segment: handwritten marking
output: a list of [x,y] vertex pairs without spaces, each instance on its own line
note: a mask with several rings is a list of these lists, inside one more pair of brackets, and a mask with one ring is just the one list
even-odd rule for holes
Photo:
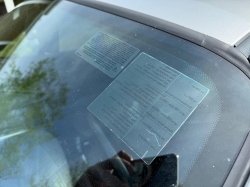
[[158,146],[161,146],[158,141],[156,134],[151,132],[147,129],[146,129],[150,134],[154,135],[158,144]]

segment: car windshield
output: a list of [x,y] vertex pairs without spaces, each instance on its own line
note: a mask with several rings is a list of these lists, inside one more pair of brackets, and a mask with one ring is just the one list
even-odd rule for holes
[[[29,4],[25,15],[15,10],[0,19],[0,39],[10,42],[0,49],[0,166],[0,186],[73,186],[166,186],[176,180],[185,187],[202,186],[222,186],[233,164],[248,133],[250,124],[250,89],[249,79],[237,68],[221,57],[193,43],[151,27],[108,13],[68,1],[59,1],[51,4],[43,11],[44,7],[38,10]],[[18,22],[14,18],[22,16],[34,18],[30,21],[21,18]],[[12,36],[6,38],[6,33]]]

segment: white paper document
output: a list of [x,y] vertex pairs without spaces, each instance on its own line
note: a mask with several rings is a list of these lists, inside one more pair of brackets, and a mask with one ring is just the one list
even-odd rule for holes
[[209,92],[209,89],[194,80],[156,59],[142,52],[102,93],[89,105],[88,110],[92,112],[95,116],[111,130],[123,141],[141,158],[149,165],[174,135],[195,109],[199,105]]

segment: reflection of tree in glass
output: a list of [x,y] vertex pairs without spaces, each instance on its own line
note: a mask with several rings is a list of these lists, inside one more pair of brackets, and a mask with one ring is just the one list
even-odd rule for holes
[[[36,146],[52,139],[57,135],[54,129],[55,120],[63,118],[63,108],[67,103],[67,94],[69,90],[64,82],[63,84],[59,76],[54,67],[54,59],[49,59],[49,58],[36,63],[31,63],[28,70],[26,72],[19,70],[14,62],[10,64],[9,70],[0,81],[0,136],[10,137],[10,138],[0,141],[1,154],[0,155],[0,178],[5,179],[22,171],[22,163],[33,150],[35,146]],[[11,134],[21,132],[19,135],[11,137]]]

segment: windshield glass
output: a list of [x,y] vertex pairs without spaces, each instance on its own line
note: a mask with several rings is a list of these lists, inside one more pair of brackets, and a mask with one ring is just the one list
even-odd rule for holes
[[[249,129],[250,92],[249,79],[238,69],[227,61],[207,50],[192,43],[148,26],[72,2],[60,1],[52,4],[34,22],[10,39],[10,43],[1,49],[0,54],[0,142],[1,146],[0,159],[0,186],[7,186],[165,186],[169,186],[177,181],[186,187],[201,186],[221,186],[229,172],[245,139]],[[14,27],[4,32],[13,33]]]

